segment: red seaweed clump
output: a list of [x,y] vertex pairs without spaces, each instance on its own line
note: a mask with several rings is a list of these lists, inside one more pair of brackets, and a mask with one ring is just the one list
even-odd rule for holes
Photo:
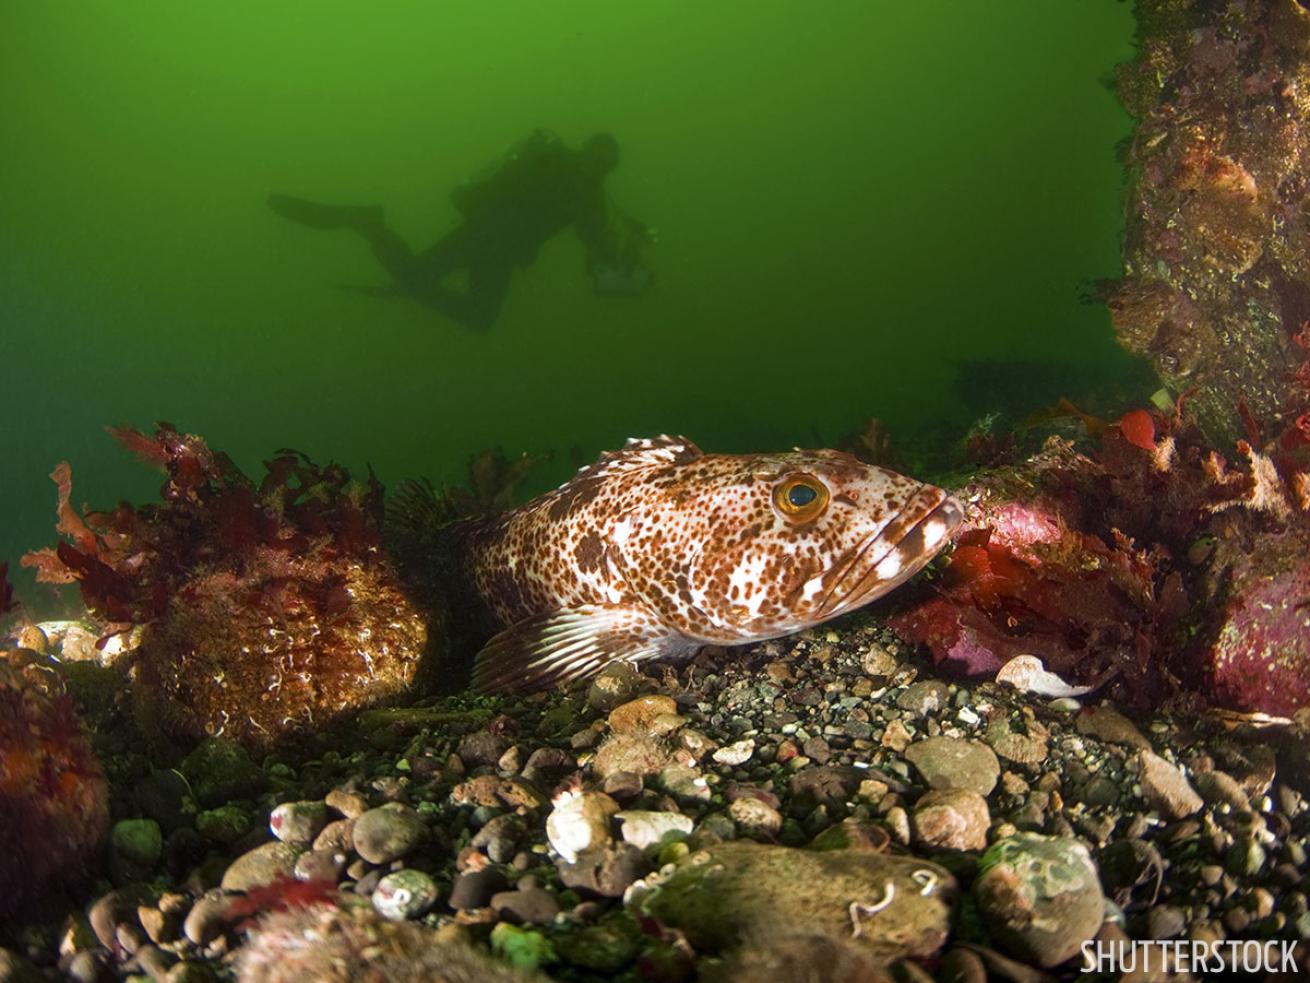
[[319,466],[295,451],[278,451],[257,484],[200,438],[161,424],[152,437],[134,430],[110,430],[120,443],[167,472],[159,504],[80,514],[70,505],[71,470],[62,462],[52,475],[59,489],[57,530],[66,538],[56,549],[33,552],[22,558],[45,582],[78,582],[87,608],[106,623],[106,638],[139,626],[141,642],[134,659],[142,722],[184,742],[220,734],[262,751],[284,734],[322,726],[354,710],[399,696],[412,684],[428,637],[424,619],[409,601],[381,547],[382,488],[374,479],[355,483],[339,465]]
[[60,677],[33,652],[21,649],[0,654],[0,918],[8,917],[33,900],[48,893],[52,885],[84,876],[97,854],[108,827],[108,788],[105,776]]
[[893,616],[892,626],[909,639],[928,645],[937,661],[970,675],[990,674],[1015,655],[1032,653],[1070,681],[1105,685],[1107,693],[1128,706],[1146,707],[1183,692],[1196,692],[1231,708],[1289,714],[1310,703],[1310,635],[1303,626],[1310,611],[1310,505],[1296,493],[1306,475],[1239,441],[1243,464],[1232,465],[1208,447],[1198,427],[1180,415],[1137,410],[1101,429],[1097,451],[1081,454],[1068,442],[1052,437],[1041,453],[1021,464],[988,472],[960,491],[969,514],[933,595]]

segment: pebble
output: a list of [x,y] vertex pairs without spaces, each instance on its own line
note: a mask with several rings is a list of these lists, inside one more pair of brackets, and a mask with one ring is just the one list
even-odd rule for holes
[[719,764],[733,767],[745,764],[753,755],[755,748],[754,739],[746,738],[715,750],[712,755],[713,760]]
[[606,713],[631,700],[637,695],[648,680],[629,663],[621,660],[610,663],[594,677],[588,689],[587,702],[594,709]]
[[1185,932],[1187,925],[1187,919],[1183,910],[1174,905],[1161,904],[1151,908],[1147,916],[1147,937],[1156,940],[1166,940],[1179,937]]
[[395,802],[365,812],[356,819],[352,831],[352,845],[361,858],[373,864],[387,864],[404,857],[428,839],[427,827],[417,812],[407,806]]
[[191,908],[183,923],[183,933],[188,940],[198,946],[205,946],[225,933],[228,928],[226,916],[232,900],[231,895],[221,889],[204,893]]
[[591,766],[594,773],[603,779],[620,772],[626,772],[639,775],[657,774],[670,764],[670,754],[664,743],[646,735],[632,734],[614,734],[607,738],[597,750]]
[[1203,802],[1178,768],[1152,752],[1140,751],[1136,757],[1144,797],[1149,805],[1167,819],[1179,819],[1193,814],[1202,808]]
[[602,792],[567,791],[558,796],[554,808],[546,819],[546,835],[550,844],[566,862],[574,862],[580,853],[608,846],[613,841],[610,833],[611,819],[620,809],[614,799]]
[[641,849],[659,845],[682,838],[691,833],[694,824],[692,819],[679,813],[639,810],[627,810],[615,814],[614,818],[622,824],[620,830],[623,840]]
[[903,753],[913,742],[914,736],[900,719],[895,719],[890,722],[884,730],[880,742],[882,746],[887,747],[898,753]]
[[742,797],[732,800],[728,808],[728,813],[740,832],[751,839],[771,840],[777,836],[782,824],[782,817],[778,810],[764,801],[751,797]]
[[863,655],[861,659],[861,667],[867,675],[878,677],[889,677],[895,674],[899,668],[898,660],[882,646],[874,643]]
[[353,850],[353,833],[354,819],[342,819],[328,822],[312,842],[312,849],[344,852]]
[[163,848],[163,838],[160,824],[153,819],[125,819],[114,823],[110,835],[110,855],[111,869],[125,880],[136,880],[148,874],[159,862]]
[[297,879],[305,881],[338,881],[348,862],[348,857],[344,852],[327,849],[312,849],[304,852],[297,858],[293,868],[293,874]]
[[976,792],[966,789],[945,789],[927,792],[915,804],[913,818],[913,831],[918,842],[937,848],[967,851],[986,848],[990,816],[986,799]]
[[574,863],[561,859],[555,864],[561,881],[566,887],[605,897],[615,898],[623,896],[628,887],[645,874],[648,868],[643,852],[630,844],[623,843],[598,849],[593,849],[579,855]]
[[709,800],[712,792],[703,775],[696,769],[680,765],[674,765],[666,768],[659,773],[658,784],[664,791],[675,798],[680,803],[690,805]]
[[903,846],[908,846],[912,839],[912,832],[909,814],[903,807],[897,805],[889,809],[883,818],[894,841]]
[[1246,793],[1240,784],[1231,776],[1219,769],[1197,774],[1194,779],[1194,787],[1204,801],[1214,804],[1227,804],[1235,810],[1244,812],[1250,810],[1251,805]]
[[302,848],[276,840],[254,848],[238,857],[224,872],[220,886],[225,891],[245,891],[272,883],[280,876],[290,876],[299,855],[303,852]]
[[975,741],[943,736],[926,738],[911,745],[905,750],[905,757],[925,779],[931,788],[938,790],[960,788],[971,790],[985,797],[994,789],[1000,773],[999,762],[995,753],[985,745]]
[[560,912],[560,906],[554,895],[548,891],[532,884],[513,890],[498,893],[491,898],[491,907],[499,914],[514,924],[532,924],[545,925],[551,923]]
[[449,900],[450,907],[457,910],[466,910],[488,907],[494,895],[507,889],[509,885],[505,876],[499,869],[488,867],[478,870],[466,871],[458,876],[453,883]]
[[327,807],[337,812],[347,819],[356,819],[369,809],[368,801],[364,796],[357,793],[339,789],[334,789],[326,795],[324,802]]
[[949,705],[950,697],[949,689],[946,684],[936,680],[928,680],[912,683],[896,700],[896,707],[916,716],[926,716],[940,710]]
[[269,829],[282,842],[300,846],[309,846],[328,822],[328,807],[324,801],[316,801],[283,802],[272,810],[269,820]]
[[1096,936],[1104,918],[1104,901],[1097,871],[1085,846],[1077,840],[1020,833],[991,845],[979,864],[981,871],[973,886],[973,896],[985,923],[1004,947],[1014,955],[1045,968],[1054,967],[1078,953],[1083,943]]
[[371,904],[383,917],[391,921],[401,921],[420,917],[432,908],[438,896],[438,886],[427,873],[416,869],[404,869],[383,876],[371,894]]
[[1152,746],[1149,740],[1143,736],[1134,723],[1123,715],[1109,707],[1099,706],[1086,708],[1074,718],[1074,729],[1076,733],[1094,737],[1105,742],[1127,746],[1137,750],[1152,751]]
[[623,801],[640,795],[644,788],[644,783],[641,776],[632,772],[621,771],[608,775],[603,781],[601,790],[616,800]]
[[509,741],[502,735],[493,734],[485,729],[467,735],[459,742],[457,753],[466,766],[476,767],[496,765],[509,746]]
[[492,818],[481,827],[470,843],[472,847],[485,851],[490,860],[497,863],[509,863],[515,854],[518,844],[528,833],[527,827],[522,818],[511,813]]
[[656,719],[666,715],[677,716],[677,703],[669,696],[652,694],[633,699],[614,708],[608,715],[608,721],[611,731],[617,734],[651,734],[656,727]]
[[540,781],[550,786],[577,768],[576,759],[569,752],[559,748],[543,747],[535,750],[528,757],[521,772],[524,779],[535,782]]

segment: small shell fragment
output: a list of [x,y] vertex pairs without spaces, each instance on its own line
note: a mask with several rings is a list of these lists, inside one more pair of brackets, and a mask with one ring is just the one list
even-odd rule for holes
[[1009,660],[997,673],[995,678],[997,682],[1006,683],[1022,691],[1049,698],[1062,698],[1082,696],[1094,690],[1094,686],[1072,686],[1066,683],[1056,674],[1046,671],[1041,660],[1033,655],[1019,655]]

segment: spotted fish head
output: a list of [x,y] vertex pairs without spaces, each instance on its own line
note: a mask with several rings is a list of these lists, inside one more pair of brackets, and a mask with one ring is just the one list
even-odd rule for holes
[[961,504],[945,491],[835,451],[797,451],[784,454],[701,459],[708,473],[697,497],[704,526],[703,546],[688,567],[685,595],[711,626],[705,637],[743,641],[780,635],[839,616],[884,595],[916,574],[941,550],[962,518]]

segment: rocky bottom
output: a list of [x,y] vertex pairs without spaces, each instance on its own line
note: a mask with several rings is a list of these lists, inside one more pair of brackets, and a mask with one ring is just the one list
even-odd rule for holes
[[[0,980],[450,980],[832,980],[1043,980],[1079,977],[1088,941],[1271,942],[1274,966],[1307,965],[1310,746],[1298,726],[1215,713],[1132,721],[1094,698],[1049,700],[1002,685],[944,682],[886,632],[861,619],[732,652],[710,650],[681,668],[613,669],[581,690],[502,699],[459,696],[364,714],[351,730],[317,736],[301,751],[254,761],[224,739],[206,741],[175,769],[155,767],[126,738],[114,745],[112,701],[101,700],[99,734],[115,800],[105,879],[1,929]],[[1100,979],[1216,978],[1216,961],[1159,972],[1160,958],[1196,958],[1196,946],[1153,946],[1151,973],[1101,965]],[[1243,947],[1214,946],[1206,957],[1240,969]]]

